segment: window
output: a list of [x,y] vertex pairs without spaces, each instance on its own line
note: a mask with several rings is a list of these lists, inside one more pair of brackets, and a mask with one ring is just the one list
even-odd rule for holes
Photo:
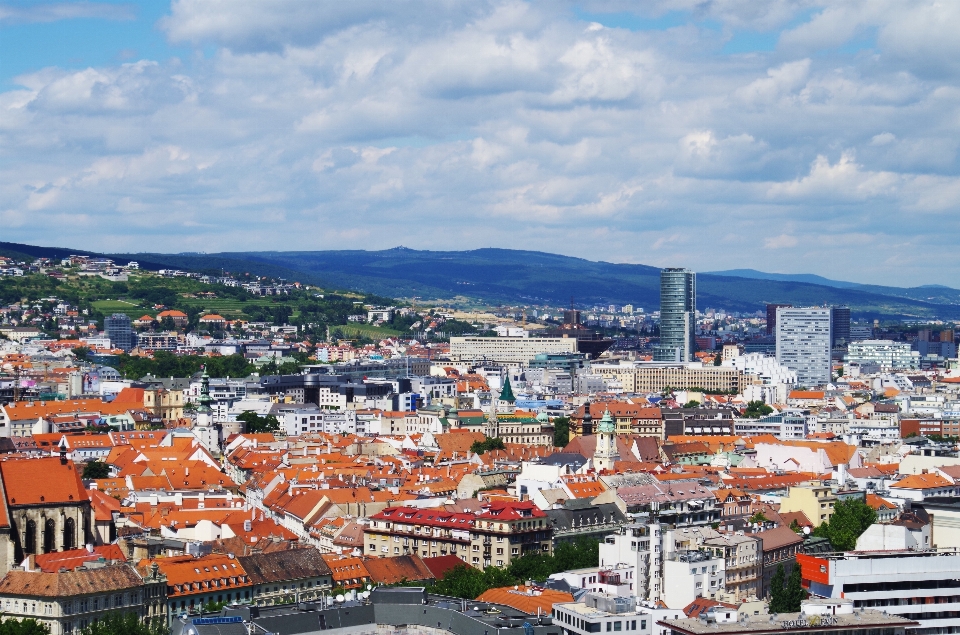
[[609,632],[612,630],[612,622],[607,622],[606,625],[606,631]]
[[613,630],[616,631],[621,631],[622,629],[622,625],[621,621],[617,621],[613,622]]

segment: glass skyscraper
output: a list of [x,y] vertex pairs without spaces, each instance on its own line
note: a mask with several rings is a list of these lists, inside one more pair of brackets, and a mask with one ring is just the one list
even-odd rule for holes
[[695,342],[696,312],[696,274],[686,269],[676,268],[666,268],[661,270],[660,310],[660,345],[654,349],[654,361],[677,362],[693,361]]
[[115,313],[104,319],[104,331],[109,338],[113,347],[121,349],[128,352],[136,346],[136,334],[133,330],[131,320],[127,314]]

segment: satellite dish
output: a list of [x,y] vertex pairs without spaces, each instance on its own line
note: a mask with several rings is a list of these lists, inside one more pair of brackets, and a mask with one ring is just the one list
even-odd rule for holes
[[361,598],[365,599],[369,598],[370,594],[370,592],[368,591],[363,591],[360,595]]
[[803,532],[805,535],[809,535],[811,532],[810,527],[806,526],[808,527],[803,527]]
[[335,597],[335,601],[339,603],[343,603],[345,600],[345,599],[344,595],[340,594],[339,594]]

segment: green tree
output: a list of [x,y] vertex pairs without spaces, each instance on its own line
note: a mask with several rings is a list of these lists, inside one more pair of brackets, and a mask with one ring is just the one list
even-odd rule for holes
[[769,415],[773,412],[773,408],[759,400],[749,401],[746,409],[742,415],[746,418],[758,418]]
[[700,406],[701,404],[702,403],[696,400],[690,400],[681,407],[686,408],[696,408]]
[[569,429],[570,419],[566,417],[557,417],[552,420],[554,427],[554,446],[558,448],[564,448],[569,442]]
[[790,613],[799,612],[801,608],[802,601],[806,599],[808,594],[802,587],[801,573],[801,568],[799,564],[795,563],[790,575],[784,594],[784,612]]
[[236,417],[238,421],[242,421],[246,423],[245,432],[253,434],[258,433],[275,432],[280,430],[280,425],[278,420],[274,415],[260,416],[252,411],[246,411]]
[[489,451],[494,450],[502,450],[506,448],[502,439],[498,437],[491,438],[490,436],[481,441],[475,441],[471,446],[470,451],[476,454],[484,454]]
[[785,595],[786,591],[784,587],[785,577],[785,572],[783,564],[779,563],[775,573],[771,580],[769,592],[770,599],[769,606],[770,613],[780,613],[787,612],[785,609]]
[[142,622],[135,613],[130,612],[126,613],[114,612],[107,614],[100,619],[93,622],[81,631],[81,635],[167,635],[169,631],[160,619],[147,622]]
[[767,518],[762,512],[758,511],[751,516],[747,521],[753,524],[761,524],[769,522]]
[[80,346],[72,349],[72,353],[78,360],[83,361],[87,359],[90,352],[89,348],[84,346]]
[[48,626],[31,618],[19,620],[11,618],[7,618],[0,622],[0,635],[48,635],[50,631]]
[[722,364],[722,353],[718,352],[715,355],[713,365],[716,366],[721,366]]
[[82,478],[87,479],[104,479],[110,477],[110,466],[100,460],[96,460],[85,464],[83,471]]
[[828,522],[823,523],[814,530],[813,535],[827,538],[836,551],[849,551],[855,548],[857,540],[868,527],[877,521],[876,511],[859,499],[847,499],[838,501]]

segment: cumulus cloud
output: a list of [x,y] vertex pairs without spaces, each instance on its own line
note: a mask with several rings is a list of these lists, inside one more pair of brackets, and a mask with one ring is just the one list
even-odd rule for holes
[[[698,268],[769,267],[770,250],[779,250],[777,269],[833,274],[827,263],[864,282],[950,283],[953,246],[960,228],[956,119],[960,101],[949,29],[958,19],[953,5],[917,0],[911,13],[892,0],[841,3],[662,0],[644,4],[644,19],[682,15],[683,25],[647,30],[603,26],[604,15],[636,10],[635,4],[612,0],[581,5],[591,16],[580,20],[575,6],[505,0],[472,3],[332,3],[175,0],[158,27],[171,43],[199,51],[193,59],[148,59],[80,69],[44,68],[15,79],[17,86],[0,94],[0,150],[8,167],[0,176],[0,218],[13,240],[109,250],[276,249],[508,247],[557,251],[590,258]],[[725,55],[723,44],[740,32],[774,34],[777,49]],[[882,262],[863,257],[864,248],[886,253]],[[867,48],[844,46],[867,37]]]

